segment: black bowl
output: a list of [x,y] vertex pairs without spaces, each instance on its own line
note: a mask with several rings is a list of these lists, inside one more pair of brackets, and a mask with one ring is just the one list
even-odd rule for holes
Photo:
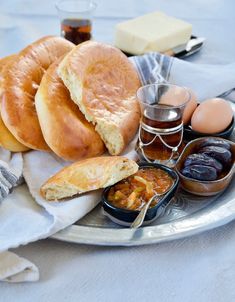
[[234,127],[234,116],[230,124],[226,129],[221,132],[215,134],[211,134],[203,133],[192,130],[191,126],[187,125],[184,126],[184,139],[188,141],[194,140],[194,139],[202,137],[212,136],[213,135],[215,137],[227,138],[228,139],[231,135],[233,131]]
[[[159,168],[167,172],[174,180],[174,184],[170,191],[154,206],[148,209],[144,220],[144,224],[150,223],[161,215],[164,211],[167,206],[174,195],[176,191],[177,187],[179,183],[179,178],[176,172],[172,169],[164,165],[153,163],[141,162],[143,163],[138,163],[139,167],[143,169],[152,168]],[[128,226],[133,222],[139,213],[139,211],[135,210],[129,210],[116,207],[107,201],[107,196],[109,191],[112,186],[105,188],[102,195],[102,205],[105,215],[109,217],[113,221],[121,225]]]

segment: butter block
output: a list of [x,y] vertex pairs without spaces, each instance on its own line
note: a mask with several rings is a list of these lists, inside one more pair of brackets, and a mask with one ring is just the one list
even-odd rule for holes
[[176,18],[168,16],[161,12],[154,12],[117,24],[115,32],[115,40],[114,42],[115,46],[126,52],[137,55],[152,51],[165,52],[173,48],[187,43],[192,33],[192,25],[186,22]]

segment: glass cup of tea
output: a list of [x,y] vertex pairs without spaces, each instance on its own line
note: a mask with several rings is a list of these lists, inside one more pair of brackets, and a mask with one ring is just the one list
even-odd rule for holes
[[97,5],[93,2],[88,0],[62,0],[56,4],[56,8],[60,19],[61,29],[61,36],[77,45],[78,44],[91,39],[92,37],[92,25],[93,13]]
[[136,147],[137,152],[142,160],[164,164],[168,166],[174,166],[175,162],[183,148],[183,121],[182,119],[184,110],[186,105],[190,100],[191,96],[189,90],[183,87],[169,84],[149,84],[138,89],[137,94],[141,109],[141,119],[139,128],[138,141]]

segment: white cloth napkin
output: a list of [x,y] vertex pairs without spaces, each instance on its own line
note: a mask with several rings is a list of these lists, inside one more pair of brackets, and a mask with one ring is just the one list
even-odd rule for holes
[[235,101],[235,62],[229,64],[223,65],[197,64],[192,63],[175,58],[159,54],[160,53],[149,53],[142,56],[136,56],[129,58],[136,66],[142,82],[142,84],[147,84],[164,81],[181,86],[184,86],[192,89],[196,94],[199,101],[214,97],[225,97],[231,101]]
[[[64,166],[68,164],[52,154],[36,151],[27,152],[23,156],[23,161],[21,154],[15,154],[12,158],[10,153],[2,149],[0,152],[0,158],[6,162],[18,178],[22,169],[22,161],[23,163],[23,174],[29,189],[24,185],[19,186],[13,190],[11,194],[0,203],[0,253],[0,280],[14,282],[39,280],[39,273],[35,265],[26,260],[21,258],[10,252],[5,252],[11,248],[15,248],[20,245],[48,237],[54,233],[72,224],[94,208],[100,199],[100,191],[88,193],[66,202],[56,203],[49,203],[42,199],[39,193],[39,189],[43,182]],[[169,57],[153,53],[147,55],[130,58],[135,65],[140,75],[143,84],[159,81],[169,81],[174,83],[192,88],[197,94],[200,99],[221,95],[223,94],[230,98],[235,85],[235,64],[214,66],[206,65],[197,65]],[[134,141],[125,152],[125,155],[132,158],[136,156],[134,150]]]
[[[10,162],[12,170],[21,167],[23,162],[23,174],[27,185],[18,186],[8,197],[3,200],[0,209],[0,252],[8,250],[10,248],[48,237],[67,226],[72,224],[81,218],[95,207],[100,202],[101,190],[91,192],[72,199],[70,201],[58,202],[46,202],[40,195],[39,190],[42,184],[50,177],[69,163],[62,160],[52,153],[48,153],[37,151],[31,151],[23,154],[23,161],[21,154],[16,154]],[[35,265],[24,259],[19,257],[12,253],[4,252],[0,254],[0,280],[13,282],[28,281],[36,281],[39,277],[39,273]],[[127,149],[125,155],[130,158],[136,159],[136,153],[133,151],[135,142],[134,140]],[[10,158],[10,152],[0,149],[4,155],[5,162]],[[15,166],[11,165],[13,161]]]
[[39,275],[38,268],[33,264],[27,260],[11,252],[4,252],[0,254],[0,280],[2,281],[13,282],[27,282],[36,281],[39,279]]

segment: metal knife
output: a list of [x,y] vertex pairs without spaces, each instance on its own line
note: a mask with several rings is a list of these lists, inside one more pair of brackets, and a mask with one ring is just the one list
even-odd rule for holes
[[171,49],[171,50],[164,52],[164,54],[177,57],[180,58],[188,56],[200,50],[206,38],[200,37],[191,36],[191,38],[186,44],[180,45]]

